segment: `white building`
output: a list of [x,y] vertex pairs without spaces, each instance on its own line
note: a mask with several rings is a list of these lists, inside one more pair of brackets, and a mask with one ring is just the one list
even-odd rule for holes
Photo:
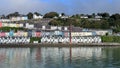
[[89,17],[87,16],[80,16],[80,18],[87,19]]
[[62,16],[61,18],[66,19],[64,18],[69,18],[69,16]]
[[10,22],[12,20],[8,19],[0,19],[1,22]]
[[42,15],[38,15],[34,14],[33,17],[33,19],[42,19],[44,17]]
[[56,30],[57,29],[62,30],[62,27],[58,26],[51,26],[51,30]]
[[19,21],[24,20],[28,20],[28,17],[24,15],[20,15],[22,16],[12,17],[9,19],[12,21]]
[[70,16],[59,14],[59,17],[63,19],[69,18]]
[[101,19],[103,17],[101,16],[96,15],[95,18],[97,19]]
[[90,30],[96,35],[102,36],[107,34],[108,32],[108,35],[112,35],[113,33],[113,31],[111,30]]
[[25,29],[26,28],[30,29],[34,28],[34,24],[32,24],[26,23]]

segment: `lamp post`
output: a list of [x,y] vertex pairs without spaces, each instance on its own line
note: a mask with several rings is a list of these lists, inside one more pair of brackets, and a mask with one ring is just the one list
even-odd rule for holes
[[72,39],[71,41],[72,37],[71,38],[72,27],[70,23],[69,28],[69,34],[70,44],[72,44]]

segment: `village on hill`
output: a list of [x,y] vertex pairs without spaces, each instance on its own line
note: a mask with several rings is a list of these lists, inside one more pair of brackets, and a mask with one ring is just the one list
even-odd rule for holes
[[[119,39],[120,34],[119,33],[120,31],[119,26],[120,26],[118,22],[119,22],[120,14],[116,14],[110,15],[111,14],[104,12],[106,13],[98,13],[96,14],[94,13],[90,15],[88,14],[81,14],[71,15],[67,15],[64,13],[50,12],[43,15],[37,12],[33,13],[29,12],[28,14],[24,15],[25,14],[21,14],[18,12],[14,12],[16,13],[12,13],[5,16],[6,15],[1,15],[0,18],[0,39],[1,39],[0,43],[93,43],[110,42],[120,42],[119,40],[113,40],[117,38]],[[109,38],[109,42],[108,40]]]

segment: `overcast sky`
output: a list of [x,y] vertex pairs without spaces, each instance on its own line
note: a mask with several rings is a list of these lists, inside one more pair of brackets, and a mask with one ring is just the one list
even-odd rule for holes
[[36,11],[42,14],[52,11],[55,11],[61,13],[63,12],[70,15],[73,14],[79,13],[80,14],[85,13],[83,14],[88,14],[102,12],[108,12],[112,14],[115,13],[120,13],[120,0],[1,0],[0,5],[0,15],[5,14],[6,14],[17,11],[21,13],[25,14],[29,12],[34,12]]

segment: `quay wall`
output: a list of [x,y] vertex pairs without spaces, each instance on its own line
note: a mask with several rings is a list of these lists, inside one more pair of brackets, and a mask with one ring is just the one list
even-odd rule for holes
[[115,47],[120,46],[120,43],[92,43],[90,44],[86,43],[72,44],[43,44],[39,43],[39,44],[30,43],[28,44],[1,44],[0,47],[3,48],[8,48],[12,47],[19,48],[17,47],[26,48],[31,47],[29,48],[34,47]]

